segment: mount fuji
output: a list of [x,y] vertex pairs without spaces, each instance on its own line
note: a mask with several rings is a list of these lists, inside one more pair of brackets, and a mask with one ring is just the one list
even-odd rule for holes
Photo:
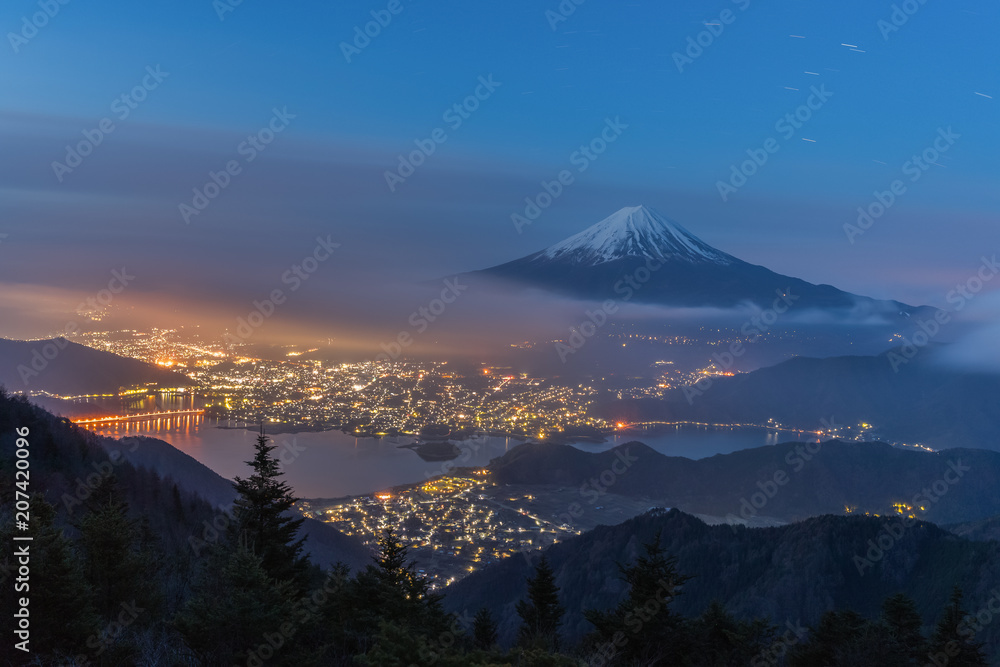
[[882,301],[845,292],[829,285],[816,285],[745,262],[707,244],[679,224],[644,206],[623,208],[585,230],[547,248],[517,260],[466,275],[469,279],[488,278],[577,298],[628,300],[635,302],[680,307],[707,307],[730,308],[751,304],[760,308],[769,308],[781,295],[792,295],[795,310],[816,309],[839,312],[851,319],[879,316],[888,320],[905,320],[925,309],[894,301]]

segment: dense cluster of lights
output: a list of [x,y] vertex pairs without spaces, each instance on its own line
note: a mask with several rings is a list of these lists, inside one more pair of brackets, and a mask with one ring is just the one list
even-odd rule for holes
[[[196,386],[198,406],[188,402],[179,407],[190,410],[204,405],[207,416],[250,424],[262,421],[285,424],[295,428],[338,428],[362,436],[414,434],[431,424],[446,424],[451,430],[513,435],[543,439],[582,428],[601,433],[624,429],[596,415],[596,406],[605,378],[573,383],[531,376],[506,367],[482,364],[476,372],[461,374],[444,362],[399,360],[332,363],[307,357],[317,349],[285,351],[279,359],[263,359],[201,339],[197,332],[155,329],[150,332],[124,331],[83,334],[79,342],[124,356],[145,360],[186,375]],[[652,378],[630,378],[631,384],[608,391],[617,399],[659,398],[670,390],[734,372],[713,362],[699,369],[683,370],[670,359],[662,358],[651,365]],[[730,330],[702,328],[696,340],[681,335],[656,337],[612,325],[611,338],[670,344],[694,344],[697,340],[723,343],[736,340]],[[710,424],[716,427],[758,426],[858,441],[880,439],[876,427],[867,423],[814,431],[783,425],[771,418],[766,424]],[[633,427],[678,426],[680,422],[629,425]],[[920,443],[893,443],[932,452]],[[144,387],[135,389],[136,398],[152,390]]]
[[521,553],[540,549],[578,532],[567,526],[557,525],[531,511],[532,495],[501,490],[486,479],[488,470],[475,470],[466,475],[445,475],[423,483],[367,495],[332,501],[303,501],[302,508],[307,515],[332,523],[343,532],[356,537],[373,546],[384,528],[392,526],[409,546],[418,571],[433,579],[435,587],[447,585],[486,564]]

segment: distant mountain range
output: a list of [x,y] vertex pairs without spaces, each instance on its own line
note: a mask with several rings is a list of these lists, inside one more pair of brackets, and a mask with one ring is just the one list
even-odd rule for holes
[[154,382],[163,387],[184,387],[194,385],[187,377],[139,360],[128,358],[75,343],[64,338],[24,341],[0,339],[0,384],[11,391],[44,391],[66,396],[102,393],[117,393],[120,388]]
[[[1000,543],[966,541],[930,523],[918,522],[899,532],[890,518],[823,516],[783,527],[752,529],[710,526],[676,509],[652,511],[614,526],[602,526],[545,549],[566,611],[561,632],[572,642],[593,628],[581,612],[589,608],[607,609],[622,599],[625,588],[616,563],[630,564],[657,535],[668,554],[678,557],[678,572],[692,576],[675,602],[675,610],[687,615],[701,614],[712,600],[724,601],[728,610],[741,617],[765,616],[784,630],[785,623],[814,624],[828,608],[849,608],[870,617],[877,616],[882,599],[902,591],[914,599],[925,624],[933,625],[954,584],[964,589],[966,607],[974,612],[982,607],[1000,582]],[[445,606],[451,611],[473,615],[484,606],[500,621],[501,642],[513,641],[519,621],[514,605],[526,595],[526,583],[540,554],[510,557],[469,575],[446,589]],[[1000,644],[1000,625],[993,623],[975,638],[993,648]]]
[[764,309],[772,307],[780,299],[798,311],[815,308],[845,312],[860,320],[873,316],[904,320],[925,309],[893,301],[882,301],[848,293],[828,285],[816,285],[751,264],[712,247],[677,223],[644,206],[625,207],[585,230],[543,250],[513,261],[467,275],[468,279],[495,278],[574,297],[597,300],[612,299],[671,306],[728,308],[748,304]]
[[874,356],[851,356],[820,358],[797,357],[771,367],[729,377],[718,376],[694,386],[675,390],[662,399],[624,402],[606,408],[607,417],[618,421],[693,420],[720,423],[765,423],[771,418],[783,424],[812,429],[819,427],[822,419],[848,425],[866,422],[875,425],[881,437],[891,441],[918,442],[934,447],[978,447],[1000,450],[996,424],[1000,424],[1000,375],[953,369],[938,362],[935,348],[924,348],[909,359],[900,348]]
[[903,513],[937,523],[975,522],[1000,514],[1000,453],[978,449],[954,449],[931,453],[895,448],[886,444],[831,441],[809,444],[793,442],[738,451],[697,460],[680,457],[668,457],[639,442],[631,442],[602,453],[587,453],[569,445],[523,444],[490,462],[490,480],[497,484],[519,484],[539,487],[538,496],[544,493],[542,486],[579,488],[578,508],[564,508],[561,517],[546,517],[566,523],[604,502],[606,493],[648,499],[651,505],[674,507],[692,513],[754,524],[765,518],[787,523],[825,514],[865,513],[895,515],[899,504],[911,507]]

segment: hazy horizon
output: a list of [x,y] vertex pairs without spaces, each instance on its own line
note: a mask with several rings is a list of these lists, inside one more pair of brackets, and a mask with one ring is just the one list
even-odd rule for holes
[[[4,79],[11,96],[0,109],[0,133],[6,145],[0,227],[0,336],[27,337],[54,334],[123,267],[135,277],[112,305],[125,326],[163,326],[162,321],[231,327],[323,238],[340,246],[294,294],[270,329],[307,331],[306,337],[364,337],[409,314],[425,300],[414,284],[500,264],[546,247],[629,205],[644,204],[679,222],[712,246],[776,272],[871,297],[945,308],[947,295],[1000,246],[996,182],[1000,134],[995,131],[997,65],[989,46],[997,8],[985,2],[925,6],[896,30],[884,28],[892,9],[855,1],[837,8],[760,6],[748,0],[701,8],[670,8],[635,2],[627,10],[588,4],[559,19],[527,2],[449,12],[407,3],[367,43],[355,33],[381,9],[357,3],[327,7],[269,9],[244,4],[224,12],[192,0],[119,14],[109,7],[64,8],[30,39],[12,40]],[[573,179],[535,219],[520,228],[512,221],[563,172]],[[845,231],[898,179],[905,188],[861,234]],[[0,15],[3,24],[17,27],[30,6],[10,5]],[[399,164],[422,146],[426,148],[412,174]],[[79,57],[95,39],[103,42],[100,57]],[[225,185],[200,201],[213,176]],[[935,158],[915,168],[913,157]],[[734,169],[751,172],[742,184]],[[135,29],[155,21],[156,32]]]

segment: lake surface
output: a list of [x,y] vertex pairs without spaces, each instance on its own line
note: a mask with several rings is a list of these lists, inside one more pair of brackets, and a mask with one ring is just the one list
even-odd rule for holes
[[[328,498],[369,493],[402,484],[418,482],[447,472],[457,466],[485,466],[492,459],[517,446],[522,441],[512,438],[485,437],[456,442],[461,452],[458,458],[449,462],[425,462],[415,452],[398,446],[412,442],[412,438],[357,438],[339,431],[271,435],[287,479],[297,496],[308,498]],[[249,469],[245,462],[251,458],[256,433],[242,428],[217,429],[217,422],[189,416],[167,420],[126,423],[96,430],[101,434],[114,437],[145,435],[167,441],[224,477],[246,476]],[[699,458],[788,441],[815,441],[817,437],[791,432],[747,427],[725,428],[683,425],[647,431],[633,431],[610,438],[606,443],[580,443],[573,445],[584,451],[599,452],[629,441],[639,440],[665,455]]]
[[759,427],[723,427],[682,424],[668,427],[659,426],[648,430],[631,430],[608,438],[608,442],[600,444],[586,443],[577,443],[573,446],[585,451],[599,452],[624,443],[637,440],[668,456],[678,456],[694,459],[704,458],[718,454],[725,454],[746,449],[788,442],[815,442],[819,439],[814,434],[798,431],[767,429]]

